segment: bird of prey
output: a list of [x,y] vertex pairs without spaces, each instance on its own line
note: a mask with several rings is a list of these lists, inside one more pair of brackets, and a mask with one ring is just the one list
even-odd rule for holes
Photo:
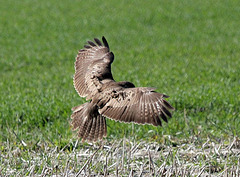
[[175,109],[163,98],[167,98],[168,96],[154,91],[154,88],[146,87],[135,87],[133,83],[125,81],[117,82],[114,80],[111,72],[111,65],[114,60],[114,55],[111,51],[105,37],[102,37],[102,41],[94,37],[94,42],[88,40],[88,45],[85,45],[83,49],[80,50],[76,58],[75,65],[74,86],[80,97],[84,97],[91,102],[89,102],[72,108],[73,112],[71,116],[72,120],[72,126],[73,130],[78,130],[78,137],[82,139],[82,141],[94,142],[100,140],[107,135],[106,117],[118,121],[128,123],[132,122],[139,124],[151,124],[155,126],[161,126],[162,124],[160,117],[167,123],[169,117],[172,117],[170,110]]

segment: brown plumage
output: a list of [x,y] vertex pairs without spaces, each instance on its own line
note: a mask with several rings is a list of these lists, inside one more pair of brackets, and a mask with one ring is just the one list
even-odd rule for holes
[[155,92],[155,88],[143,87],[136,87],[130,82],[122,81],[124,82],[115,82],[111,72],[111,64],[114,60],[114,56],[112,52],[110,52],[109,46],[105,38],[102,36],[102,42],[98,39],[94,38],[95,43],[91,41],[80,50],[76,58],[75,66],[74,85],[76,90],[81,97],[86,97],[86,99],[91,101],[79,106],[72,108],[73,112],[71,116],[73,129],[78,129],[78,135],[83,141],[86,140],[90,142],[100,140],[107,135],[106,117],[107,117],[116,121],[127,122],[131,122],[141,124],[151,124],[155,126],[162,125],[160,117],[166,122],[168,121],[168,117],[171,117],[171,113],[169,110],[175,109],[163,98],[167,98],[169,96]]

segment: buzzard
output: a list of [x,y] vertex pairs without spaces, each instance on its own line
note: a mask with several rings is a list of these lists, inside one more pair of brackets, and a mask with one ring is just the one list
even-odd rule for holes
[[168,96],[154,91],[154,88],[146,87],[135,87],[133,83],[125,81],[117,82],[114,80],[111,72],[111,65],[114,60],[114,55],[111,51],[105,37],[102,37],[102,42],[98,39],[94,37],[94,42],[88,40],[88,45],[84,45],[84,49],[80,50],[76,58],[75,65],[74,86],[80,97],[84,97],[91,102],[89,102],[72,108],[73,113],[71,114],[73,131],[74,130],[78,129],[78,135],[83,141],[87,140],[88,142],[100,140],[107,135],[106,117],[118,121],[127,123],[131,122],[141,124],[151,124],[155,126],[160,126],[162,125],[160,117],[166,122],[168,121],[168,117],[172,117],[170,110],[175,109],[163,98],[167,98]]

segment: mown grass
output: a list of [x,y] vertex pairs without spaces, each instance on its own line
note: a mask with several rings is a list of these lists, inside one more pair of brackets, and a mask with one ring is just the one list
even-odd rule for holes
[[159,142],[140,141],[136,142],[133,138],[127,139],[123,138],[122,140],[103,141],[95,144],[84,144],[77,142],[69,142],[64,148],[55,147],[45,142],[38,142],[34,150],[26,149],[19,147],[10,147],[8,152],[2,154],[0,166],[2,176],[78,176],[210,176],[238,176],[240,173],[239,165],[240,142],[238,138],[230,139],[228,143],[224,142],[216,142],[209,139],[201,145],[197,142],[189,142],[175,147],[157,143]]
[[137,86],[149,86],[158,88],[159,92],[164,93],[170,96],[169,101],[176,109],[171,120],[162,127],[144,126],[117,123],[108,119],[108,135],[107,140],[118,139],[125,137],[133,137],[138,141],[142,140],[166,143],[162,135],[170,135],[175,137],[175,141],[168,144],[179,144],[183,139],[187,141],[190,137],[198,137],[200,143],[209,137],[216,139],[227,139],[231,137],[239,137],[240,131],[239,107],[240,103],[240,94],[239,90],[240,82],[240,43],[239,2],[234,0],[228,1],[194,1],[190,0],[178,1],[173,0],[169,1],[114,1],[108,2],[91,0],[86,2],[82,1],[29,1],[25,0],[19,1],[10,0],[1,2],[0,9],[0,47],[0,140],[2,152],[6,150],[4,146],[7,141],[13,144],[19,144],[21,139],[27,144],[27,148],[34,148],[38,142],[51,142],[53,146],[64,147],[73,136],[69,124],[72,107],[84,103],[84,99],[80,98],[75,91],[72,82],[74,71],[74,61],[78,50],[82,48],[86,41],[104,35],[107,39],[111,49],[115,55],[115,60],[112,66],[112,71],[116,81],[127,80],[132,82]]

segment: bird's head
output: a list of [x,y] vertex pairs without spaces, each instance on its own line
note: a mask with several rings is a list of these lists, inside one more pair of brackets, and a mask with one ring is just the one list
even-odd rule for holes
[[122,82],[118,82],[118,85],[125,88],[133,88],[136,86],[132,83],[127,81],[120,81]]

